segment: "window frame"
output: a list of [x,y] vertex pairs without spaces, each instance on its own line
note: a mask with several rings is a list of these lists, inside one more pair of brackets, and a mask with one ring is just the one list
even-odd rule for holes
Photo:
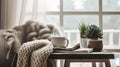
[[[103,16],[106,15],[120,15],[120,12],[116,11],[103,11],[103,7],[102,3],[103,5],[103,0],[98,0],[98,11],[89,11],[91,12],[83,11],[64,11],[63,8],[63,0],[59,0],[60,4],[60,8],[58,9],[61,11],[46,11],[46,15],[58,15],[60,20],[60,24],[59,22],[62,32],[64,29],[63,30],[64,24],[64,15],[98,15],[98,18],[99,26],[102,30],[104,33],[103,24]],[[119,44],[119,46],[120,46],[120,45]]]
[[100,26],[103,30],[103,15],[120,15],[120,12],[116,11],[103,11],[102,6],[102,1],[104,0],[98,0],[99,3],[98,4],[99,8],[98,6],[99,10],[97,11],[89,11],[91,12],[83,11],[78,12],[80,11],[64,11],[63,8],[63,0],[59,0],[60,2],[60,9],[59,7],[60,11],[46,11],[46,15],[59,15],[60,17],[60,27],[63,27],[64,25],[64,21],[63,23],[64,19],[64,15],[98,15],[99,17],[99,28]]

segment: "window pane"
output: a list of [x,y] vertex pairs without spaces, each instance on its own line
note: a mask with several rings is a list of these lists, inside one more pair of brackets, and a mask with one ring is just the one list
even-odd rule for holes
[[104,32],[103,35],[103,41],[104,45],[109,45],[109,33],[108,32]]
[[114,32],[113,37],[114,35],[113,40],[114,45],[119,45],[119,32]]
[[98,0],[63,0],[63,10],[66,11],[98,11]]
[[115,32],[117,31],[115,30],[104,30],[103,39],[104,46],[108,45],[106,46],[112,45],[113,47],[109,47],[111,48],[115,48],[114,47],[115,46],[118,46],[119,45],[119,41],[120,33],[119,34],[120,31]]
[[120,11],[120,0],[103,0],[103,11]]
[[60,0],[46,0],[47,11],[59,11],[60,5]]
[[104,15],[103,18],[103,28],[106,29],[120,29],[120,15]]
[[[111,45],[116,46],[114,45],[119,45],[120,29],[120,15],[104,15],[103,18],[103,22],[104,36],[103,35],[104,42],[102,42],[106,45]],[[107,35],[106,36],[106,34],[107,34]]]
[[52,24],[60,25],[60,24],[59,20],[60,22],[59,17],[58,15],[46,15],[45,20],[46,23],[54,23]]
[[81,21],[85,21],[85,23],[90,24],[92,24],[99,25],[98,20],[98,16],[96,15],[67,15],[65,16],[64,17],[64,29],[71,30],[78,30],[78,25]]

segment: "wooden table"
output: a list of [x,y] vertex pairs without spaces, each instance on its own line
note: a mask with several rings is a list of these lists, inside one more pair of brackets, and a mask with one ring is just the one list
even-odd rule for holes
[[65,62],[64,67],[70,67],[70,62],[92,62],[92,67],[96,67],[96,62],[105,62],[105,66],[107,67],[111,67],[109,59],[114,59],[114,54],[113,54],[109,52],[99,52],[85,53],[76,52],[72,51],[74,52],[68,51],[64,51],[60,52],[53,52],[49,57],[49,59],[65,59]]

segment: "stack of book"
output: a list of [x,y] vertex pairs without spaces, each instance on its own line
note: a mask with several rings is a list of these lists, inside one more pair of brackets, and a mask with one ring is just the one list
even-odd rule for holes
[[54,52],[57,53],[55,52],[60,53],[90,53],[94,50],[91,48],[81,48],[74,50],[70,50],[70,48],[66,48],[64,49],[55,49]]

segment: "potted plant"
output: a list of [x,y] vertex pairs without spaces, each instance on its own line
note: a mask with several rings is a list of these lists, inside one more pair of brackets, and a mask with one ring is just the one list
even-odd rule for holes
[[86,35],[85,35],[87,38],[94,39],[102,38],[102,32],[100,28],[100,27],[97,26],[92,24],[93,25],[88,25],[86,33]]
[[86,48],[87,48],[87,42],[86,37],[87,25],[86,26],[85,22],[81,22],[78,27],[79,28],[81,43],[80,41],[81,45],[80,43],[81,47]]
[[89,39],[88,42],[88,48],[93,48],[93,51],[101,51],[103,47],[102,40],[102,29],[101,31],[100,27],[97,26],[92,24],[93,25],[88,25],[87,29],[86,34],[85,36]]

